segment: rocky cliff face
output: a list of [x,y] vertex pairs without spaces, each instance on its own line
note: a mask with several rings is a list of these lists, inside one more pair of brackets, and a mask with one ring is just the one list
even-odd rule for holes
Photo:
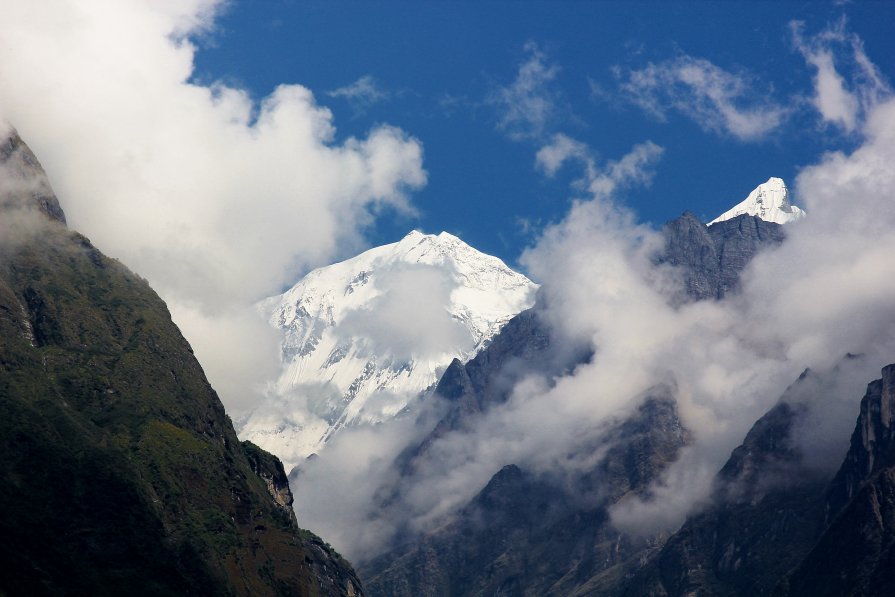
[[553,379],[572,367],[589,359],[591,352],[589,348],[552,344],[549,330],[538,305],[512,318],[490,344],[465,365],[455,358],[440,379],[434,392],[449,401],[448,411],[422,443],[403,454],[405,472],[409,473],[415,461],[423,456],[433,442],[447,433],[461,429],[470,421],[493,406],[505,402],[516,382],[523,375],[535,372],[543,374],[546,379]]
[[635,538],[621,536],[611,525],[607,508],[630,496],[642,494],[691,439],[677,417],[672,387],[659,386],[648,393],[638,411],[628,420],[618,421],[590,449],[604,455],[593,469],[561,483],[549,474],[535,474],[511,464],[498,471],[483,490],[451,522],[409,546],[386,555],[367,566],[369,591],[375,595],[403,596],[438,595],[576,595],[604,591],[656,548],[657,537]]
[[881,379],[869,383],[847,454],[834,479],[804,465],[803,456],[793,440],[794,430],[806,408],[788,398],[816,378],[808,371],[752,429],[717,476],[713,506],[688,520],[653,558],[635,574],[632,580],[616,588],[626,595],[777,595],[781,596],[860,595],[889,595],[895,591],[895,446],[892,431],[895,400],[895,364],[883,368]]
[[[801,454],[794,441],[794,429],[806,412],[802,404],[788,402],[785,395],[778,404],[756,422],[716,477],[711,506],[687,520],[648,564],[638,570],[633,580],[622,587],[624,595],[770,595],[779,582],[810,550],[822,530],[824,488],[828,479],[804,468]],[[806,372],[797,384],[804,383],[810,372]]]
[[737,288],[740,274],[758,250],[779,245],[785,238],[784,228],[779,224],[765,221],[757,216],[744,214],[706,226],[692,212],[685,212],[682,216],[666,224],[663,230],[666,242],[665,252],[657,260],[681,268],[686,296],[676,298],[680,301],[691,300],[719,299]]
[[0,222],[15,221],[19,233],[0,239],[0,502],[0,593],[14,595],[72,594],[361,595],[361,585],[348,564],[320,540],[298,528],[289,507],[282,466],[269,455],[240,443],[218,398],[163,303],[146,282],[94,248],[86,238],[64,228],[64,217],[34,158],[17,136],[3,143],[0,183],[4,196]]
[[860,412],[849,450],[842,466],[827,491],[825,513],[828,525],[819,541],[782,587],[780,592],[790,595],[895,595],[895,428],[895,364],[883,368],[881,379],[871,382],[861,402]]

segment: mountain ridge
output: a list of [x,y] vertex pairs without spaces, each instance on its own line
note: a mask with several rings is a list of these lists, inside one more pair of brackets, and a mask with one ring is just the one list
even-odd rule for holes
[[239,441],[224,408],[162,300],[143,279],[96,249],[87,238],[66,228],[64,215],[36,159],[14,132],[0,154],[1,223],[12,213],[20,234],[0,236],[0,506],[0,533],[0,593],[14,595],[97,594],[173,595],[198,594],[236,595],[325,594],[353,597],[363,595],[362,585],[350,566],[319,538],[299,529],[289,503],[291,496],[282,468],[274,457]]

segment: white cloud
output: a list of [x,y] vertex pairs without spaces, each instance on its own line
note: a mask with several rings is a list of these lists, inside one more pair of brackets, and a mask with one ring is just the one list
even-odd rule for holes
[[569,160],[575,160],[583,162],[587,166],[593,167],[593,160],[590,155],[590,150],[586,144],[571,138],[564,134],[558,133],[553,136],[550,142],[539,149],[536,155],[536,167],[541,170],[549,177],[553,177],[560,168]]
[[664,149],[649,140],[636,146],[620,160],[609,162],[603,171],[593,173],[589,185],[589,189],[594,198],[605,199],[611,197],[620,188],[636,184],[646,186],[651,182],[653,173],[650,167],[660,158]]
[[[815,69],[812,103],[824,121],[837,125],[850,134],[858,127],[860,118],[874,105],[890,94],[891,90],[876,67],[867,57],[861,40],[855,35],[847,33],[845,21],[841,19],[838,23],[809,38],[804,35],[804,23],[797,21],[790,22],[790,26],[794,44],[807,63]],[[847,69],[848,81],[842,74],[837,66]],[[844,47],[850,50],[848,54],[838,50]]]
[[540,148],[536,155],[536,167],[551,178],[568,160],[580,163],[584,171],[583,177],[575,182],[574,186],[586,189],[590,195],[602,199],[608,198],[615,193],[617,189],[636,184],[648,186],[652,179],[653,173],[651,167],[661,156],[664,149],[650,141],[637,145],[627,154],[617,161],[610,161],[601,168],[588,145],[560,133],[553,136],[550,143]]
[[[220,84],[205,86],[189,82],[195,50],[186,35],[212,29],[217,2],[209,0],[147,2],[138,0],[110,0],[87,3],[51,0],[43,3],[0,1],[0,107],[43,162],[73,227],[85,233],[103,250],[145,276],[166,300],[216,386],[231,404],[251,390],[252,380],[230,386],[230,372],[253,360],[261,332],[242,335],[247,325],[243,310],[260,297],[281,291],[297,274],[364,245],[362,232],[382,210],[413,212],[406,193],[425,184],[421,144],[399,129],[381,125],[362,138],[336,143],[332,113],[318,104],[310,90],[299,85],[281,85],[257,106],[245,91]],[[226,339],[211,329],[233,331]],[[218,349],[225,341],[231,352]]]
[[[812,419],[826,424],[800,427],[797,442],[812,449],[811,466],[830,474],[841,462],[865,384],[878,375],[879,368],[895,359],[895,310],[890,299],[895,289],[895,179],[895,100],[888,98],[871,107],[864,129],[865,144],[852,154],[832,153],[800,173],[795,186],[812,216],[787,228],[790,237],[780,249],[760,254],[743,275],[743,292],[723,300],[672,307],[668,305],[669,271],[654,266],[650,256],[661,243],[654,232],[636,224],[634,217],[616,202],[612,185],[594,187],[592,200],[576,203],[564,221],[547,229],[536,246],[522,258],[535,279],[543,283],[542,290],[554,330],[562,338],[587,339],[596,351],[593,360],[549,387],[526,380],[518,384],[510,403],[491,412],[475,431],[475,438],[457,438],[470,462],[495,462],[494,452],[506,455],[504,460],[544,472],[577,466],[561,455],[576,452],[583,436],[636,407],[644,390],[671,377],[677,381],[679,410],[686,426],[694,432],[695,444],[658,484],[651,499],[625,501],[612,510],[615,524],[632,531],[670,530],[707,498],[713,472],[718,470],[755,420],[768,410],[806,367],[825,372],[838,365],[848,351],[865,355],[827,387],[806,397]],[[636,163],[637,150],[616,163]],[[464,468],[455,463],[452,470],[457,474]],[[512,448],[502,444],[518,437]],[[481,481],[470,471],[470,483]]]
[[391,97],[390,93],[382,89],[376,81],[371,75],[365,75],[349,85],[327,92],[327,96],[346,99],[357,111],[362,112],[372,105],[387,100]]
[[462,354],[474,348],[474,340],[462,323],[453,318],[449,310],[451,306],[451,294],[457,284],[452,275],[442,268],[423,264],[401,264],[388,269],[383,268],[377,275],[376,286],[381,294],[374,299],[368,308],[348,312],[336,328],[336,334],[349,338],[362,338],[371,354],[381,359],[393,358],[400,362],[416,354],[419,359],[434,358],[442,354]]
[[[564,220],[548,228],[522,260],[544,286],[550,320],[560,338],[586,341],[596,350],[593,361],[552,382],[532,372],[516,386],[508,403],[489,412],[470,432],[449,434],[432,447],[429,464],[386,512],[376,491],[393,474],[392,459],[426,427],[405,423],[354,430],[333,442],[330,458],[347,472],[329,477],[322,458],[306,470],[308,484],[329,482],[333,490],[316,496],[344,496],[351,519],[330,514],[328,536],[347,552],[376,548],[396,531],[394,511],[420,529],[469,499],[504,463],[513,462],[540,471],[574,469],[587,461],[569,456],[635,407],[644,390],[672,375],[677,380],[682,418],[697,437],[693,450],[671,471],[653,501],[625,504],[616,518],[673,525],[707,491],[701,472],[716,470],[748,429],[805,367],[828,369],[847,352],[865,353],[867,366],[827,399],[855,413],[866,380],[895,353],[895,106],[885,83],[854,37],[849,38],[855,85],[835,69],[841,54],[841,40],[831,34],[804,43],[807,62],[828,78],[817,82],[816,105],[823,118],[861,136],[862,145],[852,153],[832,152],[799,173],[795,189],[812,216],[789,227],[789,240],[778,250],[758,257],[744,275],[742,294],[719,302],[670,307],[665,295],[670,273],[650,259],[662,240],[615,200],[621,188],[645,182],[662,149],[647,141],[622,158],[586,173],[590,199],[575,202]],[[238,88],[189,84],[194,50],[182,35],[210,25],[215,3],[110,1],[90,3],[0,1],[0,107],[42,159],[72,223],[104,249],[147,277],[169,302],[214,380],[233,404],[241,392],[251,392],[249,373],[273,344],[241,308],[277,289],[297,273],[363,243],[362,230],[381,209],[411,210],[405,192],[425,183],[420,144],[396,128],[379,127],[365,138],[336,143],[331,114],[301,85],[281,86],[258,107]],[[767,135],[781,123],[787,110],[755,92],[752,78],[729,73],[704,60],[684,57],[628,73],[621,83],[631,100],[660,118],[673,109],[691,116],[707,129],[750,141]],[[514,138],[542,138],[555,114],[555,98],[547,88],[559,71],[532,45],[514,83],[495,92],[491,102],[503,110],[499,127]],[[551,175],[569,158],[589,163],[584,144],[556,136],[536,160]],[[844,450],[846,425],[826,439]],[[413,295],[400,279],[395,296]],[[337,504],[328,501],[318,507],[334,514]],[[811,60],[830,51],[830,62]],[[856,98],[858,111],[843,94]]]
[[693,120],[704,130],[718,134],[730,135],[742,141],[753,141],[762,139],[779,127],[786,118],[788,109],[772,99],[773,89],[768,85],[762,85],[754,77],[744,73],[731,73],[704,59],[685,55],[656,64],[650,63],[642,69],[625,71],[617,68],[615,72],[622,93],[625,98],[656,118],[664,121],[669,110],[673,110]]
[[[474,495],[503,464],[512,463],[556,471],[585,466],[586,457],[568,457],[569,447],[592,440],[595,426],[626,412],[628,392],[641,387],[641,380],[630,377],[631,367],[614,358],[589,371],[559,380],[557,388],[550,389],[548,381],[532,370],[516,388],[509,404],[481,415],[472,430],[452,433],[434,443],[412,478],[398,481],[397,471],[377,460],[376,476],[370,476],[368,465],[360,466],[362,474],[349,474],[357,465],[344,462],[344,458],[368,458],[355,439],[375,440],[375,454],[387,440],[391,454],[416,445],[431,427],[443,405],[427,400],[414,408],[427,423],[390,422],[374,429],[360,428],[338,438],[308,466],[307,490],[299,489],[299,514],[319,522],[319,529],[350,557],[363,558],[378,553],[399,531],[420,532],[442,521]],[[612,338],[624,336],[628,345],[648,346],[657,343],[655,323],[670,309],[658,293],[647,294],[643,289],[650,285],[628,266],[634,261],[647,267],[657,236],[651,229],[634,225],[631,212],[600,197],[575,203],[566,221],[547,230],[538,247],[522,258],[529,269],[559,289],[577,288],[576,292],[545,290],[556,334],[553,344],[563,349],[594,337],[595,319],[611,325]],[[646,173],[662,150],[648,141],[599,172],[601,194],[606,184],[615,189],[649,181]],[[340,485],[357,488],[357,494],[340,505],[321,499],[319,490],[338,479]],[[637,318],[638,311],[624,306],[634,301],[650,316]],[[632,242],[627,234],[635,228],[641,236]],[[602,400],[594,400],[593,387],[599,387]],[[573,242],[577,250],[561,251]]]
[[407,446],[419,441],[434,425],[442,411],[441,405],[430,400],[424,405],[428,410],[412,407],[423,416],[419,419],[407,417],[393,418],[380,425],[347,427],[334,436],[320,456],[303,462],[293,483],[299,524],[318,533],[343,553],[352,556],[376,554],[406,527],[409,517],[402,499],[394,499],[382,489],[395,485],[399,474],[394,464],[399,455]]
[[559,67],[549,62],[546,55],[534,43],[530,42],[524,46],[529,58],[520,65],[515,80],[508,86],[495,88],[486,100],[499,111],[497,128],[514,140],[537,139],[544,135],[548,127],[557,117],[557,95],[550,87],[550,83],[555,79],[559,71]]

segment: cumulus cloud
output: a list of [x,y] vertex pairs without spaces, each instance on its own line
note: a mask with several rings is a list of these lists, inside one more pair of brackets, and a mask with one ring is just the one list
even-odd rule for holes
[[[398,538],[428,529],[446,518],[479,491],[495,472],[508,463],[530,466],[542,472],[587,467],[580,457],[569,458],[569,445],[582,446],[592,442],[596,427],[625,414],[627,405],[620,401],[631,388],[647,389],[645,377],[634,381],[616,361],[606,361],[600,368],[558,380],[562,390],[551,389],[551,380],[533,370],[523,377],[506,407],[483,413],[472,429],[451,433],[432,444],[411,477],[400,481],[397,470],[380,465],[376,475],[353,479],[352,487],[364,486],[357,495],[378,496],[372,502],[351,498],[351,512],[342,512],[318,495],[325,478],[349,481],[340,467],[349,466],[338,456],[340,449],[356,455],[364,451],[348,437],[339,436],[306,468],[315,475],[304,490],[299,477],[298,512],[306,522],[329,537],[351,537],[362,520],[370,532],[363,542],[334,543],[354,558],[368,557]],[[607,308],[639,298],[636,290],[623,288],[629,283],[639,289],[650,284],[626,266],[635,261],[646,268],[659,237],[648,227],[635,225],[633,213],[620,206],[596,199],[574,203],[571,216],[563,224],[550,228],[539,245],[558,249],[527,253],[523,260],[534,275],[549,279],[556,287],[581,286],[581,292],[572,296],[544,287],[548,304],[557,303],[548,313],[557,334],[556,347],[577,346],[583,338],[589,341],[594,333],[592,326],[583,327],[585,318],[605,299],[607,306],[598,313],[617,330],[632,332],[626,341],[650,344],[650,335],[643,333],[654,319],[638,321]],[[616,190],[649,180],[647,172],[661,153],[656,145],[646,142],[593,174],[602,180],[611,180]],[[388,438],[394,453],[416,445],[433,424],[396,422],[353,432],[360,439]],[[413,408],[424,421],[437,420],[443,405],[429,397]],[[661,295],[641,293],[650,301],[645,311],[658,314],[669,309]],[[590,249],[559,254],[559,246],[572,237]],[[605,387],[606,400],[592,401],[591,386]],[[631,244],[626,233],[637,228],[640,237]],[[552,399],[554,390],[568,399]],[[597,246],[594,238],[604,238]],[[581,301],[573,306],[568,300]]]
[[590,178],[589,187],[590,191],[595,198],[609,198],[621,188],[635,184],[646,186],[650,184],[653,174],[651,167],[654,162],[660,158],[664,149],[651,141],[647,141],[638,145],[629,153],[619,160],[610,162],[603,171],[593,173]]
[[[895,179],[889,165],[895,157],[895,100],[881,95],[867,106],[866,123],[859,131],[865,142],[851,154],[834,152],[802,170],[794,185],[811,216],[789,228],[789,238],[779,250],[759,255],[745,274],[743,292],[717,305],[692,305],[681,312],[711,310],[713,317],[701,317],[674,346],[673,370],[687,389],[680,401],[686,424],[697,433],[696,456],[715,470],[757,415],[766,410],[801,368],[809,367],[834,381],[814,386],[797,399],[807,406],[807,416],[796,428],[795,442],[806,454],[805,466],[830,474],[840,465],[866,383],[895,358],[895,310],[886,298],[894,291],[892,252],[895,248]],[[620,525],[672,507],[683,493],[693,507],[709,488],[690,483],[673,484],[692,463],[682,461],[670,472],[673,500],[658,498],[645,502],[620,505],[616,513]],[[847,352],[864,354],[860,359],[843,360]]]
[[[812,216],[788,229],[788,240],[777,250],[758,255],[744,275],[742,293],[717,304],[699,304],[682,307],[676,318],[692,318],[662,354],[661,364],[673,371],[683,390],[679,402],[686,425],[695,432],[696,444],[689,459],[682,459],[666,476],[653,499],[622,503],[613,511],[618,525],[636,530],[651,516],[663,516],[674,509],[684,515],[706,497],[711,486],[689,480],[686,470],[717,470],[754,420],[771,406],[803,368],[811,368],[827,380],[789,398],[805,405],[807,413],[795,430],[795,444],[805,452],[804,467],[830,475],[841,463],[866,383],[877,376],[881,367],[895,359],[895,310],[886,298],[894,291],[892,252],[895,248],[895,179],[888,164],[895,158],[895,101],[890,96],[869,107],[862,146],[850,154],[837,152],[826,155],[816,164],[804,168],[797,178],[795,188]],[[848,352],[863,355],[861,359],[844,359]]]
[[[832,153],[800,172],[794,187],[812,216],[787,228],[789,238],[780,249],[760,254],[743,275],[743,291],[718,302],[704,302],[672,307],[666,298],[673,281],[651,258],[662,241],[617,202],[618,192],[601,193],[597,185],[590,200],[576,203],[564,221],[547,229],[537,245],[522,257],[533,277],[540,281],[553,331],[562,338],[587,339],[595,351],[592,360],[552,383],[525,379],[517,385],[507,406],[497,408],[481,421],[472,437],[445,439],[445,451],[460,450],[472,483],[478,463],[504,459],[536,471],[574,470],[578,460],[563,455],[578,454],[587,434],[599,434],[601,426],[632,413],[645,389],[672,377],[676,382],[678,405],[683,422],[694,433],[694,444],[654,487],[651,498],[626,499],[611,510],[616,526],[635,533],[675,530],[687,514],[708,499],[713,476],[758,417],[769,409],[806,367],[824,373],[839,366],[848,351],[866,356],[836,373],[835,381],[799,398],[809,407],[806,422],[797,428],[796,443],[810,453],[806,465],[830,475],[840,464],[866,383],[895,358],[895,308],[887,298],[895,291],[893,255],[895,248],[895,179],[890,166],[895,158],[895,100],[887,98],[869,108],[863,146],[850,154]],[[438,503],[446,504],[451,488],[442,486]],[[451,475],[460,475],[465,467],[452,461]]]
[[[301,523],[322,531],[347,554],[371,553],[402,532],[428,529],[473,496],[501,466],[511,462],[538,472],[585,470],[599,454],[582,449],[635,409],[649,387],[674,379],[682,420],[694,434],[694,444],[658,484],[651,499],[626,501],[613,510],[615,524],[639,533],[652,526],[672,527],[708,494],[711,477],[752,424],[806,367],[822,371],[835,367],[846,352],[865,354],[857,371],[823,397],[804,397],[820,422],[856,410],[865,383],[895,355],[895,170],[895,99],[855,37],[832,32],[807,39],[796,26],[796,45],[817,72],[814,103],[823,119],[858,135],[862,144],[851,153],[831,152],[800,172],[794,188],[811,216],[789,226],[786,244],[755,259],[744,275],[742,292],[721,301],[672,306],[667,299],[674,273],[653,263],[662,238],[622,205],[618,196],[630,184],[645,184],[662,149],[648,141],[618,160],[599,165],[582,143],[556,136],[538,155],[536,164],[551,176],[569,159],[584,162],[588,196],[573,203],[565,219],[547,228],[522,260],[543,287],[547,318],[561,345],[583,342],[593,348],[593,359],[554,379],[532,370],[517,382],[507,402],[480,417],[472,427],[441,437],[400,495],[381,491],[398,475],[395,458],[427,432],[442,408],[434,401],[421,422],[400,418],[385,425],[354,428],[335,438],[323,457],[305,464],[297,484]],[[231,404],[239,404],[272,341],[241,309],[259,297],[275,292],[298,273],[362,243],[362,229],[383,209],[410,211],[407,192],[426,183],[420,143],[396,128],[379,126],[365,137],[337,143],[332,115],[303,86],[283,85],[257,105],[241,90],[219,84],[207,87],[189,83],[194,49],[186,35],[210,27],[217,3],[110,1],[89,4],[0,2],[0,109],[41,157],[74,227],[148,278],[165,297],[209,371]],[[687,56],[619,75],[629,100],[661,119],[671,110],[692,114],[705,129],[749,141],[765,136],[782,123],[787,109],[755,93],[754,79]],[[517,139],[542,138],[555,115],[556,97],[548,89],[559,70],[531,45],[514,82],[492,94],[491,103],[502,110],[498,128]],[[844,452],[849,426],[843,423],[822,439],[803,428],[800,441],[835,456]],[[383,299],[389,317],[397,317],[417,290],[398,274]],[[854,67],[847,78],[838,67],[844,46]],[[442,288],[435,278],[425,291],[437,305]],[[433,316],[424,304],[408,318]]]
[[[213,30],[218,1],[210,0],[183,2],[102,1],[85,4],[53,0],[40,3],[0,2],[0,103],[4,117],[14,124],[44,164],[73,227],[83,232],[98,246],[145,276],[166,300],[216,386],[231,405],[245,400],[258,378],[238,380],[230,372],[245,371],[266,340],[261,330],[250,331],[246,311],[254,300],[277,293],[298,274],[363,246],[363,230],[384,210],[412,213],[408,192],[425,184],[421,143],[399,129],[385,125],[372,129],[367,136],[337,142],[332,112],[318,104],[311,90],[296,84],[281,85],[257,104],[246,91],[219,83],[204,86],[190,81],[196,49],[188,36]],[[229,351],[219,349],[225,340]]]
[[547,56],[532,41],[524,46],[529,58],[519,66],[515,80],[511,84],[495,88],[486,100],[498,111],[497,128],[514,140],[537,139],[544,135],[548,127],[557,117],[558,94],[549,86],[559,73],[559,67],[549,62]]
[[770,86],[761,84],[756,77],[744,72],[732,73],[704,59],[683,55],[676,58],[657,63],[650,63],[640,70],[615,70],[623,97],[659,120],[664,121],[669,111],[675,111],[691,119],[708,132],[729,135],[741,141],[755,141],[764,138],[780,126],[787,116],[788,108],[772,99],[773,90]]

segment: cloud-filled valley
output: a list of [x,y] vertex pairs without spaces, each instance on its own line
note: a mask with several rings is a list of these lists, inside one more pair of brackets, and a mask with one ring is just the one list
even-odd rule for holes
[[[639,223],[614,189],[647,180],[660,150],[650,150],[654,157],[620,168],[611,163],[598,175],[588,163],[586,175],[612,184],[593,184],[562,221],[549,228],[521,260],[530,274],[543,285],[541,297],[556,345],[586,342],[594,349],[593,359],[552,380],[533,373],[520,379],[506,404],[493,407],[470,427],[441,437],[398,499],[401,507],[384,508],[365,491],[359,500],[336,506],[320,502],[315,488],[327,478],[340,478],[342,486],[363,487],[393,483],[396,473],[379,470],[404,447],[419,441],[420,429],[402,420],[392,428],[361,431],[335,439],[331,465],[326,452],[298,477],[299,512],[308,519],[327,520],[319,529],[359,557],[378,551],[355,538],[357,527],[384,534],[376,539],[385,541],[409,520],[416,531],[432,528],[471,499],[503,465],[514,464],[549,476],[586,468],[594,456],[582,449],[610,423],[630,415],[645,392],[658,383],[673,382],[683,422],[695,439],[647,501],[629,500],[613,509],[616,525],[641,532],[670,531],[709,499],[713,478],[754,422],[774,405],[805,369],[837,373],[833,382],[801,398],[811,412],[797,439],[812,467],[829,476],[841,463],[865,384],[895,355],[895,313],[888,298],[893,294],[890,259],[894,246],[891,203],[895,190],[890,164],[895,156],[892,133],[893,100],[887,93],[869,108],[861,129],[862,143],[853,153],[831,153],[801,171],[793,190],[810,216],[787,227],[787,239],[780,247],[760,253],[742,275],[742,290],[719,301],[702,301],[676,306],[670,301],[681,278],[671,267],[654,265],[663,241],[658,231]],[[348,467],[344,454],[354,457],[373,445],[368,457],[376,469]],[[629,163],[644,150],[639,147],[617,162]],[[364,507],[369,508],[367,526],[357,520]],[[343,526],[339,512],[353,512]],[[846,354],[862,355],[853,363]],[[856,92],[865,93],[858,78]],[[409,439],[395,443],[404,432]]]

